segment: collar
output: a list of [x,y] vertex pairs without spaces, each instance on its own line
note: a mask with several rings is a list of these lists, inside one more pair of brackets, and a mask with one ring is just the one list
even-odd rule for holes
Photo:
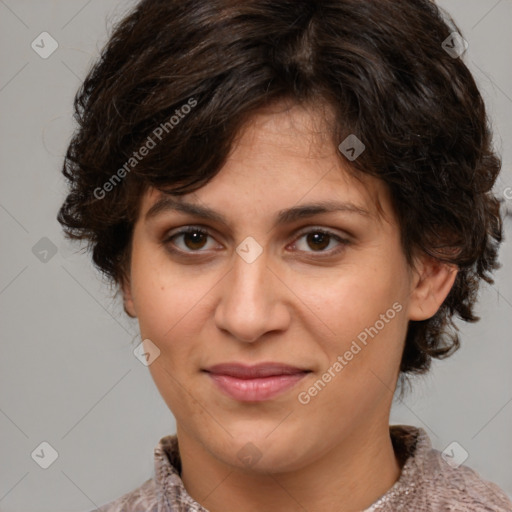
[[[418,476],[425,470],[424,466],[433,448],[427,433],[421,428],[405,425],[391,425],[389,429],[394,450],[402,468],[400,477],[388,491],[363,512],[377,512],[383,510],[389,510],[390,506],[401,501],[404,495],[415,493],[417,484],[422,481]],[[181,479],[181,462],[177,434],[162,437],[154,450],[155,470],[155,481],[160,502],[171,506],[163,510],[203,512],[209,512],[188,494]]]

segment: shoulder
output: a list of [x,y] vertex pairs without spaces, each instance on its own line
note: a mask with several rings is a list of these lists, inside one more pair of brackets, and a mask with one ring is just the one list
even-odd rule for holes
[[450,460],[448,456],[435,449],[431,450],[425,454],[423,473],[423,481],[420,487],[424,487],[426,501],[430,502],[428,511],[437,512],[512,512],[512,503],[504,491],[495,484],[482,478],[476,471],[468,466],[456,464]]
[[154,450],[154,474],[153,478],[148,479],[139,487],[110,502],[105,504],[91,512],[166,512],[186,510],[192,512],[208,512],[188,495],[180,476],[181,463],[178,443],[176,435],[169,435],[160,439]]
[[159,503],[156,483],[154,479],[152,478],[143,483],[141,486],[130,492],[125,494],[119,498],[105,504],[94,510],[94,512],[139,512],[143,510],[145,512],[157,512]]
[[404,510],[412,510],[426,512],[512,512],[512,503],[506,493],[495,484],[484,479],[471,467],[464,465],[456,448],[441,452],[433,448],[427,432],[421,428],[405,425],[396,425],[389,427],[396,454],[403,464],[402,474],[392,489],[371,508],[371,512],[393,510],[393,512]]

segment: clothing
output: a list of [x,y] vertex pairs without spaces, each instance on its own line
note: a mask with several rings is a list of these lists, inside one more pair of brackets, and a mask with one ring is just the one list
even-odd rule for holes
[[[472,469],[464,465],[455,468],[443,459],[441,452],[432,448],[431,442],[425,430],[413,426],[403,425],[392,425],[389,430],[396,456],[403,465],[400,477],[388,491],[363,512],[512,512],[512,503],[503,490],[496,485],[483,479]],[[189,496],[180,477],[181,465],[176,435],[170,435],[162,438],[154,449],[155,477],[148,480],[137,489],[99,508],[99,512],[209,512]]]

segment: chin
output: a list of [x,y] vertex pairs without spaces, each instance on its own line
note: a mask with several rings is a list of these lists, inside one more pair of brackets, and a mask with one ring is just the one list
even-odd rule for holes
[[228,444],[220,447],[220,452],[216,452],[217,457],[227,464],[245,472],[266,474],[271,473],[281,473],[300,469],[305,463],[297,449],[301,441],[299,438],[295,439],[283,431],[280,436],[275,433],[269,434],[273,429],[263,428],[259,430],[255,429],[252,434],[237,435],[232,431],[233,437]]

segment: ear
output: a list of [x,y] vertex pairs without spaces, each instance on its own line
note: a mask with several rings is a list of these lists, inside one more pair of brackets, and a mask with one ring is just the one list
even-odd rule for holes
[[131,282],[129,277],[123,277],[121,284],[121,289],[123,297],[123,302],[124,310],[130,317],[135,318],[137,317],[135,309],[134,302],[132,296],[131,286]]
[[455,281],[459,268],[455,265],[444,263],[427,255],[422,255],[415,266],[414,275],[413,288],[411,294],[411,299],[409,305],[409,319],[416,321],[426,320],[434,316],[449,293]]

